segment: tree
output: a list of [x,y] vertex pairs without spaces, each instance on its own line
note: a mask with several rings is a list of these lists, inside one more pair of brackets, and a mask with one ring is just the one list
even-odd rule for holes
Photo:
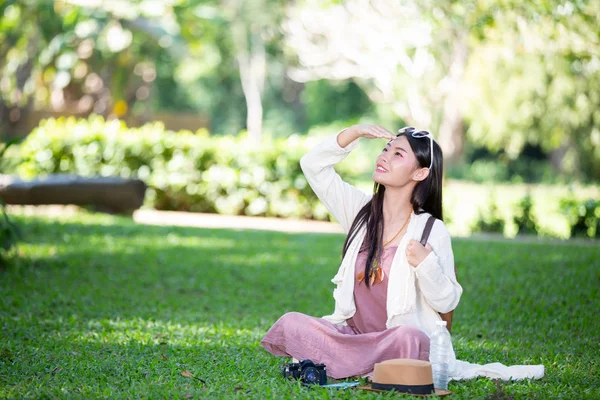
[[364,88],[374,102],[389,105],[405,123],[432,128],[449,162],[459,162],[466,133],[477,143],[493,150],[503,147],[512,158],[516,157],[526,143],[539,144],[552,155],[557,167],[571,174],[580,169],[588,177],[598,177],[600,158],[600,118],[598,113],[599,35],[596,22],[600,19],[600,3],[588,1],[574,3],[554,1],[526,3],[510,0],[486,2],[481,0],[437,1],[350,0],[342,3],[307,0],[290,9],[285,29],[288,46],[298,55],[298,67],[290,73],[294,79],[304,82],[317,79],[352,79]]
[[[13,0],[2,3],[0,22],[0,54],[6,62],[2,65],[3,99],[9,99],[0,106],[3,121],[17,120],[33,108],[48,107],[56,111],[84,114],[92,112],[120,117],[133,112],[149,115],[151,109],[164,108],[208,111],[222,130],[235,131],[241,129],[236,120],[238,114],[246,113],[246,126],[252,139],[259,140],[262,132],[263,103],[269,67],[280,70],[283,63],[278,26],[283,15],[283,0],[245,2],[237,0],[175,0],[168,2],[113,1],[51,0],[17,2]],[[274,84],[272,91],[282,91],[283,81]]]
[[461,85],[468,53],[467,45],[468,35],[465,31],[468,23],[443,22],[446,15],[438,6],[432,15],[423,7],[414,2],[352,0],[323,6],[321,2],[308,1],[288,11],[289,20],[285,27],[287,43],[298,55],[299,65],[290,75],[299,82],[320,79],[353,79],[366,91],[374,102],[388,104],[398,116],[409,124],[432,129],[439,134],[438,138],[449,161],[453,161],[459,157],[462,151],[463,136],[462,117],[456,101]]
[[172,36],[160,32],[160,26],[168,25],[169,13],[160,16],[160,22],[153,23],[146,15],[153,12],[134,3],[99,2],[87,8],[79,5],[89,3],[78,0],[50,1],[26,1],[21,2],[9,1],[2,3],[0,22],[0,54],[2,58],[2,100],[0,107],[3,122],[15,122],[33,108],[49,107],[55,110],[83,114],[94,112],[99,114],[123,116],[136,102],[148,99],[152,84],[156,77],[156,68],[154,61],[167,52],[175,53],[176,46],[164,46],[162,40],[172,40]]
[[600,35],[596,24],[600,17],[600,6],[599,2],[583,1],[573,3],[546,2],[535,5],[528,3],[509,4],[495,16],[495,23],[487,27],[485,33],[486,40],[472,54],[466,75],[470,77],[465,98],[465,116],[470,121],[469,135],[474,142],[484,144],[493,150],[505,149],[511,158],[517,158],[526,143],[538,144],[551,155],[551,159],[556,169],[569,175],[596,180],[600,179],[600,106]]
[[[282,56],[278,42],[280,38],[277,28],[283,16],[283,0],[258,0],[250,2],[239,0],[206,1],[196,0],[182,0],[176,9],[184,38],[192,47],[190,62],[198,63],[209,47],[218,54],[221,61],[215,68],[222,68],[235,60],[237,71],[245,99],[246,109],[246,126],[249,135],[255,142],[259,142],[262,134],[263,112],[263,97],[265,89],[265,82],[268,75],[269,58],[278,58]],[[210,44],[210,38],[219,37],[218,46]],[[198,25],[202,27],[194,29],[191,25]]]

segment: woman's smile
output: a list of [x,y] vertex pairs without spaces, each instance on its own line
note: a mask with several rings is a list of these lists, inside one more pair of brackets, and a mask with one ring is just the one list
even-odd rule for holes
[[377,164],[376,168],[376,172],[383,173],[389,172],[384,168],[381,164]]

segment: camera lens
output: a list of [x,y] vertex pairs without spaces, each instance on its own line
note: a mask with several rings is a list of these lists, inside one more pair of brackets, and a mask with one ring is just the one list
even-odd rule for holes
[[309,384],[318,384],[320,380],[320,376],[319,372],[316,368],[312,367],[307,367],[302,373],[302,374],[301,378],[304,383]]

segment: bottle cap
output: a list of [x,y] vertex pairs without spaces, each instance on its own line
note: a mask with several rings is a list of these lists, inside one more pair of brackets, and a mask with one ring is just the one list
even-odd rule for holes
[[443,320],[440,320],[436,321],[436,326],[445,326],[443,327],[447,326],[447,322]]

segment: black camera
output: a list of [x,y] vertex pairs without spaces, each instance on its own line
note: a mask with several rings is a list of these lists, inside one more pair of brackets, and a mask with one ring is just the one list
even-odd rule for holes
[[300,361],[300,363],[291,363],[283,367],[283,377],[290,379],[299,379],[303,385],[314,385],[312,384],[324,385],[327,383],[326,366],[323,364],[315,364],[310,359]]

